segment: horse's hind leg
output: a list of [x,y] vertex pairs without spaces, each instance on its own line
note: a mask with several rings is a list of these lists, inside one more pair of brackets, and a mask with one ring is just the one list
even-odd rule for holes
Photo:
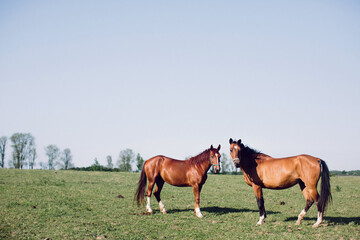
[[154,196],[155,196],[159,204],[160,211],[164,214],[166,214],[166,210],[164,205],[161,200],[160,195],[162,189],[164,184],[164,180],[160,177],[159,176],[156,180],[156,187],[154,192]]
[[299,215],[297,220],[295,224],[298,225],[302,222],[301,221],[304,217],[307,212],[312,205],[313,205],[314,201],[311,196],[308,190],[303,182],[300,182],[299,184],[303,194],[306,201],[306,205],[304,209],[303,209]]
[[[307,187],[304,189],[308,191],[307,192],[308,196],[306,197],[310,200],[307,200],[307,202],[310,201],[308,208],[310,208],[314,201],[317,205],[318,209],[318,216],[317,221],[313,226],[313,228],[317,228],[322,221],[323,214],[321,210],[321,208],[318,203],[319,195],[317,191],[317,190],[316,186],[310,186],[312,187]],[[303,212],[305,210],[304,208]]]
[[303,193],[307,201],[307,204],[305,208],[300,214],[296,223],[296,224],[300,224],[300,222],[304,215],[306,214],[307,210],[311,207],[314,202],[317,204],[318,210],[318,214],[317,221],[313,226],[313,228],[317,228],[322,221],[323,215],[323,211],[322,213],[321,208],[318,203],[319,196],[316,186],[308,186],[303,189]]
[[322,221],[323,215],[323,213],[320,206],[318,201],[319,199],[319,195],[315,186],[311,191],[312,196],[317,205],[318,211],[318,215],[316,223],[311,227],[316,228],[317,228]]
[[147,190],[147,202],[146,209],[148,213],[152,213],[153,212],[150,205],[150,198],[152,193],[153,187],[155,182],[154,179],[152,179],[148,178],[149,182]]

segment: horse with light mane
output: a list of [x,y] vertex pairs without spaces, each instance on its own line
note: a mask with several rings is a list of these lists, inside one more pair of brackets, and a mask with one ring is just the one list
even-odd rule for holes
[[[275,189],[285,189],[293,186],[299,184],[301,190],[306,201],[305,207],[298,216],[296,223],[298,225],[314,202],[317,204],[318,212],[317,222],[312,227],[317,228],[322,221],[324,212],[328,204],[332,200],[331,191],[329,170],[324,160],[308,155],[301,155],[283,158],[274,158],[248,147],[241,143],[241,140],[235,141],[229,138],[230,148],[230,154],[236,167],[240,167],[244,175],[244,179],[247,184],[253,188],[260,213],[260,218],[257,225],[261,225],[266,217],[262,188]],[[320,176],[322,177],[320,195],[317,190],[317,186]]]
[[145,190],[148,179],[149,182],[146,193],[147,199],[146,209],[149,214],[153,212],[150,205],[150,199],[154,185],[156,183],[156,188],[154,192],[154,195],[159,204],[160,211],[164,214],[166,214],[166,210],[164,205],[161,200],[160,195],[162,189],[165,182],[174,186],[181,187],[192,187],[193,189],[195,200],[195,204],[194,211],[197,217],[202,218],[203,216],[200,210],[199,204],[200,202],[200,192],[207,178],[207,173],[212,165],[214,169],[213,172],[216,173],[220,172],[220,155],[219,151],[221,147],[220,144],[216,150],[211,144],[211,147],[196,156],[186,160],[177,160],[161,155],[156,156],[146,161],[143,166],[134,199],[136,199],[138,206],[139,206],[145,202]]

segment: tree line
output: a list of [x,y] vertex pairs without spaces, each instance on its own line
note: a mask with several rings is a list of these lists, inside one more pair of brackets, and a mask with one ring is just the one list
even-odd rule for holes
[[[23,169],[27,167],[29,169],[33,169],[36,164],[37,154],[37,150],[35,142],[35,138],[29,133],[14,133],[10,138],[12,150],[8,163],[8,167],[12,168]],[[52,144],[46,146],[44,150],[48,158],[48,162],[40,162],[39,166],[44,169],[54,169],[57,167],[63,169],[68,169],[73,167],[71,150],[68,147],[61,151],[56,145]],[[0,167],[3,168],[5,167],[5,156],[8,151],[7,147],[8,139],[5,135],[0,138]]]
[[[75,167],[73,163],[73,157],[70,149],[68,147],[61,151],[55,144],[50,144],[44,148],[46,155],[48,159],[47,162],[40,162],[39,165],[41,169],[62,169],[66,170],[68,169],[86,171],[123,171],[128,172],[137,171],[141,171],[144,161],[140,154],[136,154],[130,149],[126,149],[121,151],[117,160],[115,163],[109,154],[106,158],[106,166],[100,165],[96,157],[93,164],[88,167]],[[5,168],[5,158],[7,151],[8,140],[10,140],[12,149],[8,164],[8,167],[12,168],[23,169],[27,167],[28,169],[32,169],[36,166],[37,151],[34,137],[29,133],[14,133],[9,139],[5,136],[0,137],[0,167]],[[237,170],[232,162],[225,153],[221,153],[221,174],[242,174],[241,170]],[[360,176],[360,170],[346,171],[338,171],[331,171],[332,176],[338,175],[343,176]]]
[[[44,148],[46,155],[48,159],[47,162],[40,162],[39,165],[41,169],[62,169],[66,170],[70,169],[79,170],[84,170],[88,169],[90,170],[97,169],[101,171],[107,169],[109,172],[112,168],[115,171],[141,171],[144,160],[138,152],[135,158],[135,154],[131,149],[127,149],[120,152],[118,160],[114,164],[111,156],[107,155],[107,166],[101,166],[96,157],[94,160],[94,164],[86,168],[75,168],[71,151],[68,147],[61,151],[56,145],[50,144]],[[33,169],[35,166],[38,155],[34,137],[29,133],[14,133],[9,139],[5,136],[0,137],[0,167],[5,168],[5,157],[7,152],[8,140],[10,140],[12,149],[8,164],[9,168],[26,169],[24,168]],[[135,163],[136,169],[132,169]]]
[[[127,150],[122,150],[119,155],[118,160],[114,163],[116,164],[113,163],[112,156],[108,155],[106,159],[107,164],[105,165],[107,166],[100,165],[98,159],[96,158],[95,157],[94,162],[91,166],[87,167],[74,167],[70,169],[72,170],[83,171],[101,171],[122,172],[126,172],[141,171],[143,166],[144,160],[139,153],[138,153],[135,158],[135,153],[130,149],[125,149]],[[134,163],[136,168],[134,168],[133,169]]]
[[[50,144],[44,148],[47,158],[47,162],[40,162],[39,165],[41,169],[62,169],[67,170],[67,169],[87,171],[124,171],[126,172],[141,171],[144,161],[140,154],[136,154],[130,149],[126,149],[121,151],[116,162],[113,162],[112,156],[108,155],[106,158],[106,166],[100,165],[97,158],[94,159],[94,163],[88,167],[75,167],[72,160],[73,160],[71,151],[68,147],[61,151],[55,144]],[[23,169],[25,168],[32,169],[36,166],[37,153],[35,139],[30,133],[15,133],[10,138],[12,150],[8,165],[11,168]],[[225,153],[221,153],[221,173],[226,174],[233,174],[241,171],[237,170],[232,162]],[[5,154],[7,151],[7,146],[8,138],[4,136],[0,138],[0,154],[1,160],[0,165],[1,169],[5,167]]]

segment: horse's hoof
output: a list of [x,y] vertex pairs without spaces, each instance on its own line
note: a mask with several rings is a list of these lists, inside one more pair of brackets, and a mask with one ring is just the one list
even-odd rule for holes
[[152,209],[146,208],[147,213],[152,214],[153,213]]
[[312,227],[312,228],[316,228],[320,225],[315,223]]
[[197,217],[202,218],[203,216],[201,213],[200,208],[195,208],[195,210],[194,211]]
[[260,218],[256,225],[262,225],[263,224],[265,220],[265,216],[260,216]]
[[263,220],[256,223],[258,224],[255,225],[259,226],[263,224],[264,224],[265,221]]
[[300,221],[298,221],[294,224],[296,225],[300,225]]
[[167,214],[166,210],[164,210],[160,211],[164,214]]

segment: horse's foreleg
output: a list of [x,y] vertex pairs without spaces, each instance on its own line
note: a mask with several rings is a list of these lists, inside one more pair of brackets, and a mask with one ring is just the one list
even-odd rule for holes
[[164,184],[164,180],[161,178],[156,180],[156,187],[154,192],[154,196],[155,196],[159,204],[160,211],[164,214],[166,214],[166,210],[164,205],[161,200],[160,195],[162,189]]
[[264,205],[264,201],[263,197],[262,188],[260,186],[254,185],[253,184],[253,188],[257,202],[259,210],[260,215],[259,222],[258,220],[257,225],[259,225],[263,224],[264,220],[266,217],[266,213]]
[[200,204],[200,197],[201,187],[203,186],[195,185],[194,184],[193,189],[195,200],[195,206],[194,211],[197,217],[202,218],[203,216],[200,211],[199,202]]

